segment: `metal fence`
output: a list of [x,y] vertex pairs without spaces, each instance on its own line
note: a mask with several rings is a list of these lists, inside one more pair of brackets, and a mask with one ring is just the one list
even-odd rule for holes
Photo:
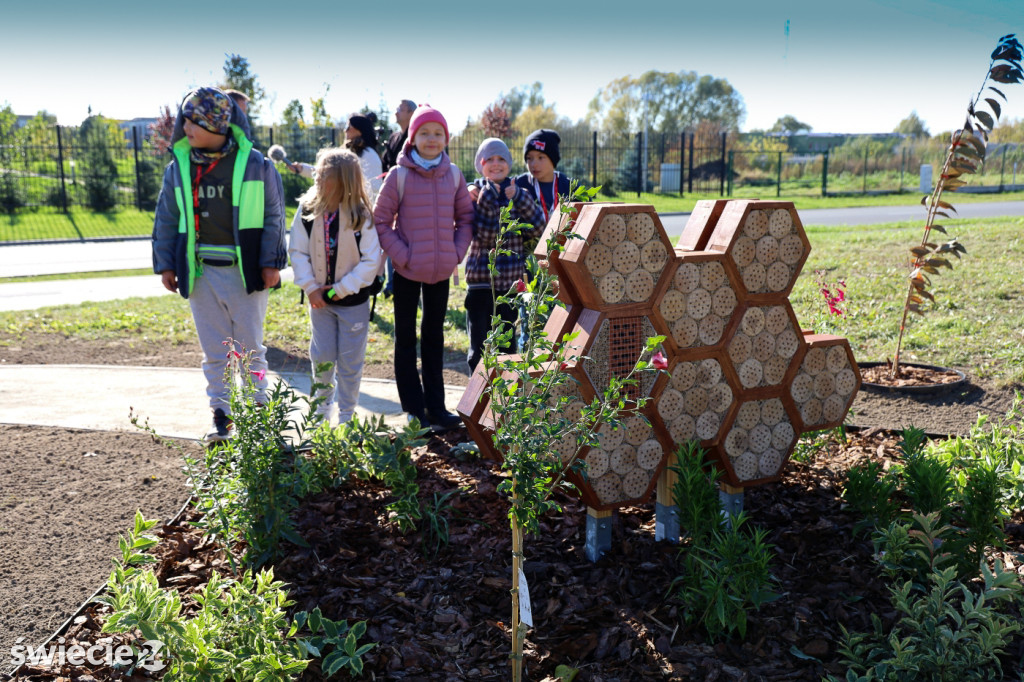
[[[577,128],[562,132],[559,171],[586,184],[602,186],[605,197],[626,199],[645,193],[706,196],[773,197],[913,191],[919,189],[921,164],[930,164],[937,174],[946,152],[942,141],[864,141],[813,153],[752,149],[753,140],[737,135],[656,134],[609,135]],[[91,135],[80,127],[54,126],[31,139],[0,139],[0,211],[9,213],[47,209],[65,212],[76,206],[107,210],[130,207],[153,210],[169,155],[159,153],[139,128],[130,128],[123,140]],[[252,131],[257,147],[266,150],[272,143],[284,146],[291,160],[313,162],[318,149],[344,141],[338,129],[291,126],[257,127]],[[1024,147],[1017,144],[990,145],[988,159],[970,183],[1000,191],[1018,184],[1018,175],[1024,175]],[[471,129],[451,137],[448,153],[469,179],[475,177],[473,159],[485,132]],[[525,171],[521,150],[527,134],[514,130],[506,138],[513,156],[513,173]],[[303,189],[301,179],[285,172],[287,197],[294,198]]]

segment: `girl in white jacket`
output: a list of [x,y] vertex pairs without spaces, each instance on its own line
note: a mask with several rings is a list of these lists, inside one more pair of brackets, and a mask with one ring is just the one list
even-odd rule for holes
[[[315,170],[315,183],[300,199],[300,205],[292,224],[289,249],[296,283],[307,293],[310,307],[311,333],[310,356],[316,381],[329,386],[315,395],[325,399],[319,410],[329,420],[335,402],[338,407],[338,420],[343,423],[351,418],[357,403],[366,347],[369,318],[369,287],[377,276],[382,253],[372,221],[372,208],[358,158],[351,152],[338,148],[328,148],[318,152]],[[317,375],[316,366],[322,363],[334,363],[332,370]]]

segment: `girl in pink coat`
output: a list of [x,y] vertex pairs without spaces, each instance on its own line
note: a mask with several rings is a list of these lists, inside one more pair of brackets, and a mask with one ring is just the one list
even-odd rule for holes
[[[441,113],[426,104],[417,108],[410,121],[408,141],[399,156],[397,166],[388,173],[380,190],[374,210],[374,221],[381,247],[392,260],[395,270],[393,293],[395,317],[395,376],[401,404],[408,417],[439,431],[457,427],[461,420],[447,410],[444,402],[443,369],[444,344],[443,329],[449,293],[449,277],[463,258],[472,240],[473,207],[462,172],[451,163],[445,151],[449,138],[447,123]],[[422,382],[416,367],[416,312],[421,295],[420,355],[422,366]]]

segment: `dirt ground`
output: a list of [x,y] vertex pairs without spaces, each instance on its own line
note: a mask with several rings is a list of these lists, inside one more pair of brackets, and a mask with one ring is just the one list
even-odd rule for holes
[[[0,672],[8,666],[8,653],[19,636],[38,646],[107,579],[111,567],[110,560],[117,552],[117,536],[130,528],[137,508],[145,517],[169,521],[188,498],[180,455],[143,434],[0,425],[0,439],[4,443],[0,466],[0,636]],[[185,448],[197,453],[195,444],[184,443]]]

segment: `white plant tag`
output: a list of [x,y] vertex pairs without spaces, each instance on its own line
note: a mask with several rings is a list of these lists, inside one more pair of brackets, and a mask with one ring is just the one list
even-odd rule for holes
[[532,609],[527,581],[521,567],[519,570],[519,603],[520,619],[523,624],[530,628],[534,627],[532,616]]

